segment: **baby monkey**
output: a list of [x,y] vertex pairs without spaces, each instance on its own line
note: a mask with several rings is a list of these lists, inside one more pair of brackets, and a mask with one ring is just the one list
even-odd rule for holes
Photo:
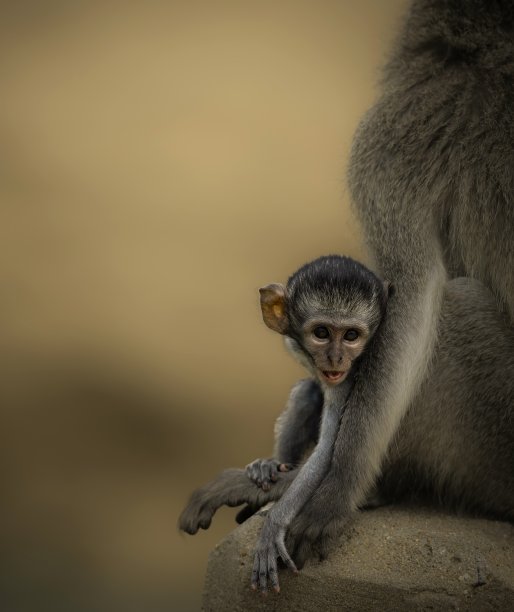
[[358,361],[377,329],[385,313],[390,287],[360,263],[344,256],[325,256],[303,266],[289,278],[287,285],[271,284],[260,289],[260,298],[263,320],[268,327],[284,336],[287,349],[310,373],[312,378],[300,381],[292,389],[286,409],[277,421],[274,459],[265,460],[259,459],[246,466],[248,477],[265,490],[269,490],[279,471],[286,471],[298,464],[311,444],[317,445],[284,495],[268,512],[257,544],[252,575],[252,588],[267,592],[268,583],[279,592],[277,557],[295,572],[296,567],[285,546],[285,538],[288,526],[320,484],[329,468],[343,410],[358,368]]

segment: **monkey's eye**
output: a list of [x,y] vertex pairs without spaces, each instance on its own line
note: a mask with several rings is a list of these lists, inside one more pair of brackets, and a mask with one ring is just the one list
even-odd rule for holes
[[359,334],[356,330],[352,329],[351,329],[347,331],[344,336],[344,339],[351,342],[351,341],[355,341],[359,336]]
[[319,339],[325,339],[329,337],[329,331],[326,327],[322,326],[318,326],[313,330],[313,334]]

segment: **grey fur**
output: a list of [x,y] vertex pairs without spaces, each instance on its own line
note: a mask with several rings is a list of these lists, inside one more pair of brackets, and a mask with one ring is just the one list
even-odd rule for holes
[[[288,528],[286,544],[298,564],[314,554],[325,554],[355,509],[362,504],[374,486],[394,497],[411,492],[430,493],[433,499],[514,520],[514,4],[509,0],[418,0],[414,2],[385,73],[382,95],[366,116],[356,134],[349,170],[350,191],[378,274],[394,283],[395,295],[389,300],[387,315],[361,362],[358,379],[345,406],[329,472]],[[192,530],[226,500],[254,504],[278,498],[289,485],[296,472],[283,473],[266,494],[249,480],[245,490],[242,471],[235,471],[201,489],[184,512],[181,522]]]
[[[514,520],[514,413],[511,406],[514,393],[514,330],[505,316],[499,313],[493,296],[483,285],[471,279],[459,278],[446,283],[435,352],[426,378],[410,406],[383,459],[381,474],[361,505],[369,506],[406,497],[422,496],[444,505]],[[189,533],[208,527],[216,510],[224,504],[232,506],[248,503],[247,517],[268,502],[280,499],[298,473],[295,469],[277,475],[277,481],[266,491],[252,483],[244,470],[230,469],[194,493],[180,518],[179,527]],[[279,423],[276,445],[278,458],[296,461],[318,436],[319,420],[319,395],[312,380],[300,381]],[[325,554],[331,542],[327,537],[317,550]],[[290,445],[296,433],[301,433],[302,445]],[[305,549],[295,548],[297,565],[303,560],[298,555]]]
[[281,463],[299,464],[304,457],[306,450],[312,445],[317,443],[323,404],[323,395],[318,384],[313,379],[303,379],[295,384],[291,391],[285,411],[279,416],[275,428],[275,445],[273,454]]
[[380,494],[389,500],[428,494],[435,500],[460,509],[473,510],[514,521],[514,329],[498,311],[493,295],[479,282],[465,278],[458,278],[446,284],[443,308],[439,323],[436,351],[427,376],[389,447],[378,483]]
[[[308,449],[315,445],[318,439],[323,405],[323,394],[318,384],[313,379],[304,379],[297,382],[291,390],[285,410],[277,420],[275,427],[275,447],[272,459],[257,459],[246,466],[247,476],[259,486],[268,489],[272,482],[276,482],[279,471],[287,471],[300,464]],[[246,512],[242,515],[245,519],[249,517]]]
[[[429,436],[441,411],[451,412],[452,434],[445,433],[446,445],[425,443],[423,456],[416,452],[408,486],[417,487],[420,481],[440,491],[444,500],[459,499],[511,519],[514,511],[514,458],[513,431],[514,389],[505,381],[512,378],[514,287],[514,4],[505,0],[416,0],[385,74],[383,94],[364,119],[355,138],[348,176],[354,203],[379,275],[391,281],[397,290],[388,305],[387,315],[361,365],[360,374],[344,411],[330,471],[289,528],[289,547],[301,561],[323,549],[340,533],[352,511],[362,504],[383,468],[389,450],[405,431],[401,426],[420,389],[424,390],[425,421],[419,424],[420,436]],[[456,320],[451,325],[459,332],[443,354],[452,355],[451,366],[432,365],[446,281],[456,275],[471,277],[483,283],[494,294],[494,312],[506,311],[506,323],[493,326],[481,343],[464,334],[467,327]],[[465,292],[473,306],[467,313],[469,327],[488,329],[491,301]],[[489,380],[483,381],[484,369],[476,363],[487,350]],[[434,372],[444,377],[443,394]],[[476,352],[469,354],[466,343]],[[449,464],[456,474],[447,473]]]
[[318,442],[313,452],[301,468],[296,477],[282,497],[268,512],[256,548],[252,577],[254,588],[258,585],[261,591],[266,592],[269,582],[275,590],[279,590],[277,559],[279,556],[292,571],[297,569],[287,550],[285,543],[286,532],[291,522],[316,490],[330,466],[344,404],[351,390],[351,382],[347,379],[333,389],[326,389],[324,395],[324,403]]
[[[278,592],[279,586],[277,560],[279,556],[291,570],[297,570],[285,543],[286,534],[291,523],[315,492],[329,470],[345,403],[351,391],[359,360],[382,319],[386,308],[388,293],[386,286],[370,270],[350,258],[339,256],[326,256],[305,264],[288,281],[286,290],[278,284],[266,285],[263,313],[264,322],[286,337],[286,345],[294,357],[309,370],[314,379],[301,381],[293,387],[286,409],[279,419],[276,428],[276,458],[269,460],[256,460],[246,467],[249,478],[265,490],[269,490],[278,479],[279,472],[289,469],[300,460],[311,442],[317,442],[314,450],[303,465],[289,488],[277,503],[269,510],[256,546],[252,576],[252,587],[265,592],[270,584]],[[269,311],[270,300],[280,299],[279,322],[273,319]],[[238,520],[245,518],[253,507],[238,514]],[[354,333],[347,339],[348,332]]]

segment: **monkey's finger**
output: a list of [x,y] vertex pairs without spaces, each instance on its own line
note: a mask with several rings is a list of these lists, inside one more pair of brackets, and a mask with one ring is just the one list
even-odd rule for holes
[[263,595],[267,594],[267,579],[268,575],[267,568],[267,555],[264,551],[263,553],[259,554],[259,589]]
[[261,477],[261,473],[260,466],[261,460],[257,460],[246,466],[246,473],[249,478],[254,482],[260,485],[259,480]]
[[279,467],[277,463],[273,463],[270,467],[270,472],[269,477],[272,482],[276,482],[278,478],[278,467]]
[[293,464],[289,463],[281,463],[278,468],[280,472],[286,472],[294,468]]
[[272,468],[272,472],[271,479],[274,483],[275,482],[277,481],[279,477],[279,473],[283,472],[281,473],[287,472],[293,469],[294,469],[294,465],[290,463],[282,463],[278,464],[274,464]]
[[258,476],[261,481],[267,480],[269,476],[269,470],[268,463],[264,461],[260,463],[259,470],[259,476]]
[[278,575],[277,560],[275,550],[271,549],[268,553],[268,560],[267,558],[268,569],[267,569],[270,582],[272,587],[275,592],[280,592],[280,588],[279,584]]
[[258,585],[259,581],[259,564],[260,566],[259,557],[259,553],[255,553],[254,558],[254,562],[252,572],[251,582],[251,586],[252,590],[257,590]]
[[269,461],[263,461],[260,466],[260,475],[259,477],[261,482],[261,486],[263,490],[267,491],[270,489],[271,481],[271,471],[273,462]]
[[283,538],[281,538],[276,542],[277,550],[278,548],[278,553],[280,557],[287,567],[297,574],[298,568],[289,554],[284,543]]

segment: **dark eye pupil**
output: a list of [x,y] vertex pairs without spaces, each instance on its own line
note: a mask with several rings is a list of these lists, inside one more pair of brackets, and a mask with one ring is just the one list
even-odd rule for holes
[[324,339],[328,338],[329,334],[328,328],[321,326],[315,328],[313,333],[316,337],[320,339]]
[[353,330],[348,330],[345,335],[344,338],[349,341],[353,341],[357,339],[359,334],[358,333],[357,331]]

